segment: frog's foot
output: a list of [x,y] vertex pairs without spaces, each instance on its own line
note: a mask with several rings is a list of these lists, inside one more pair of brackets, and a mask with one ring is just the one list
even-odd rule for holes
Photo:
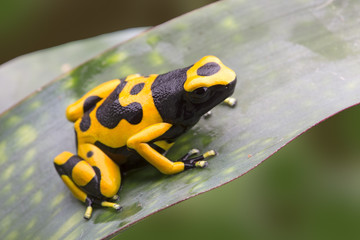
[[119,195],[115,194],[117,195],[115,195],[111,198],[110,199],[110,200],[115,201],[119,200],[120,196],[119,198]]
[[205,118],[206,119],[211,117],[212,113],[213,112],[209,111],[207,112],[202,116]]
[[85,214],[84,215],[84,219],[89,220],[91,218],[93,210],[92,203],[93,205],[93,200],[92,200],[88,197],[86,197],[85,203],[87,207],[86,208]]
[[[84,216],[85,219],[89,220],[91,217],[93,210],[92,203],[94,202],[98,202],[95,200],[96,201],[91,201],[88,197],[86,203],[87,207]],[[122,208],[119,204],[111,202],[105,201],[101,201],[103,202],[98,203],[100,202],[96,203],[100,205],[103,207],[109,207],[113,208],[118,211],[120,211]],[[118,195],[115,195],[113,198],[116,196],[118,197]]]
[[208,151],[201,155],[196,157],[190,158],[190,157],[199,153],[199,150],[195,149],[192,149],[184,156],[179,160],[183,162],[185,166],[185,169],[196,168],[204,168],[208,165],[207,161],[205,161],[203,160],[209,157],[215,156],[217,153],[213,150]]
[[236,99],[232,97],[230,97],[226,98],[223,102],[225,104],[229,106],[230,107],[235,107],[235,106],[237,102],[237,101]]
[[109,207],[113,208],[118,211],[122,210],[122,207],[118,204],[113,202],[103,201],[102,203],[101,201],[101,206],[105,207]]
[[84,219],[89,220],[91,217],[93,209],[91,205],[87,206],[84,216]]
[[199,150],[194,148],[195,149],[192,149],[182,157],[178,160],[176,161],[182,161],[182,162],[186,161],[189,157],[199,154],[200,152]]

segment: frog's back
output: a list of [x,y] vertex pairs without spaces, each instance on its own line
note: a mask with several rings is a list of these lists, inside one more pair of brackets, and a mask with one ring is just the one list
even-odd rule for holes
[[75,122],[75,129],[79,144],[84,143],[90,143],[95,144],[104,148],[113,149],[118,151],[125,146],[128,139],[132,136],[148,126],[161,122],[162,119],[154,103],[151,92],[151,86],[158,75],[151,75],[147,77],[136,77],[123,79],[119,80],[119,83],[111,93],[96,103],[96,106],[84,113],[82,117]]

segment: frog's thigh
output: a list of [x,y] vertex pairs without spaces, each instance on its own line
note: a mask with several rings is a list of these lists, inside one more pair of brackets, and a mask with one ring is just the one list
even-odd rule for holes
[[90,106],[95,106],[97,102],[104,98],[113,91],[120,82],[120,80],[116,79],[109,81],[99,85],[93,89],[91,90],[78,100],[75,102],[69,105],[66,110],[66,115],[69,121],[75,122],[75,121],[83,116],[85,109],[88,109],[92,107]]
[[97,182],[101,195],[105,197],[110,198],[114,196],[119,190],[121,182],[121,176],[119,166],[114,162],[100,149],[94,145],[90,144],[79,144],[78,155],[81,157],[97,172],[98,178],[100,182]]
[[150,126],[146,128],[129,138],[127,142],[127,146],[132,149],[133,149],[138,153],[146,160],[155,167],[161,172],[165,174],[174,174],[180,172],[184,170],[184,163],[180,162],[173,162],[161,154],[151,147],[151,146],[147,143],[161,136],[173,126],[168,123],[159,123]]
[[[78,164],[82,165],[83,159],[69,152],[64,152],[55,157],[54,162],[55,168],[63,181],[65,184],[70,190],[76,198],[83,202],[85,202],[87,198],[87,194],[81,189],[79,187],[74,181],[72,178],[72,173],[75,168]],[[88,177],[86,173],[82,176],[85,180],[87,176]]]

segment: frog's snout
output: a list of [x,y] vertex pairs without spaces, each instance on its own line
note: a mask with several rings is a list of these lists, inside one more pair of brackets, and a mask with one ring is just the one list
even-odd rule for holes
[[231,94],[230,95],[234,92],[237,80],[237,77],[235,77],[235,79],[228,84],[226,86],[227,91]]

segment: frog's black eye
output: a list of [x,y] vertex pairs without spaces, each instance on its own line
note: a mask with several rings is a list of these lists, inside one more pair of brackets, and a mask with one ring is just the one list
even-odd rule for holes
[[194,89],[194,94],[198,97],[202,97],[206,95],[208,91],[208,88],[204,87],[200,87],[202,88],[199,88],[195,90]]
[[201,87],[196,89],[190,93],[189,92],[190,101],[194,103],[202,103],[207,101],[211,95],[209,89],[205,87]]

